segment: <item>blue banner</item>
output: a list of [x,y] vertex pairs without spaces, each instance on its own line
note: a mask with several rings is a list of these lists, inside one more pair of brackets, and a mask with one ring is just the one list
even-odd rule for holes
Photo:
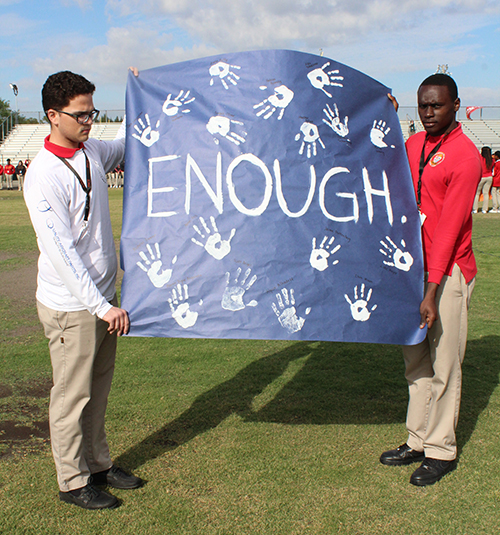
[[385,86],[357,71],[327,58],[292,51],[268,50],[205,58],[142,71],[138,78],[129,75],[127,90],[127,131],[123,225],[121,243],[121,261],[123,270],[122,307],[129,311],[132,336],[316,340],[416,344],[426,333],[419,329],[419,306],[423,293],[423,266],[419,219],[399,122]]

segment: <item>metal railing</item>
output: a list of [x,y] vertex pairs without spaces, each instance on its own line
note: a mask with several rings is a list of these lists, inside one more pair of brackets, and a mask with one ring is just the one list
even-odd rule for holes
[[[500,119],[500,106],[484,106],[472,113],[472,120],[479,120]],[[110,109],[108,110],[101,110],[97,123],[116,122],[121,122],[125,113],[125,109]],[[25,119],[39,123],[46,123],[47,120],[43,111],[23,111],[20,115],[20,123]],[[400,120],[407,120],[409,116],[413,120],[419,120],[418,111],[418,106],[400,106],[398,113]],[[466,120],[466,106],[462,105],[457,115],[458,121]],[[3,121],[10,121],[11,126],[9,130],[14,126],[14,112],[10,117]]]
[[[500,120],[500,106],[484,106],[473,112],[472,111],[471,120]],[[417,106],[400,106],[398,112],[399,120],[408,120],[408,116],[412,120],[418,121],[419,119]],[[460,121],[468,120],[466,116],[466,106],[462,104],[457,115],[457,119]]]
[[3,142],[14,127],[16,123],[16,114],[12,113],[12,114],[2,120],[1,124],[0,135],[0,143],[4,143]]
[[[107,110],[100,110],[100,114],[96,124],[102,123],[113,122],[121,122],[123,119],[125,113],[125,109],[111,109]],[[28,120],[29,122],[46,123],[48,122],[43,111],[24,111],[20,114],[21,116],[21,120],[18,122],[23,122],[22,120],[23,118]]]

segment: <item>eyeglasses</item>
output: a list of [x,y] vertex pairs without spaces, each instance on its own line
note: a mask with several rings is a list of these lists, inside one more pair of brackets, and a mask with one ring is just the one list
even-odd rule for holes
[[76,114],[67,112],[60,110],[54,110],[72,117],[80,124],[84,124],[91,120],[92,122],[96,121],[99,115],[100,111],[95,109],[89,113],[85,112],[80,113]]

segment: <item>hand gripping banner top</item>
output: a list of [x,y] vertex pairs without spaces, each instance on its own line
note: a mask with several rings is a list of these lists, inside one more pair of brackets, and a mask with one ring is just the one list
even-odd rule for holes
[[129,311],[132,336],[312,340],[416,344],[426,333],[419,329],[419,307],[423,294],[423,265],[419,218],[399,122],[385,86],[357,71],[327,58],[292,51],[266,50],[199,59],[142,71],[138,78],[129,74],[126,107],[127,127],[124,202],[121,259],[123,271],[122,307]]

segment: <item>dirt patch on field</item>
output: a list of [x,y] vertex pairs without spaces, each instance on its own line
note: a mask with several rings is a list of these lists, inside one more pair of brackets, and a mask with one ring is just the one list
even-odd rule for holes
[[50,390],[52,387],[52,382],[51,378],[44,378],[32,382],[28,384],[20,385],[19,389],[22,394],[32,398],[39,399],[47,398],[49,396]]
[[[24,306],[35,303],[38,252],[11,254],[0,252],[0,261],[3,265],[0,271],[0,296],[11,300],[13,307],[17,304]],[[15,264],[9,265],[9,261],[15,261]]]
[[36,286],[38,253],[33,252],[27,253],[10,254],[3,252],[0,255],[0,298],[4,304],[2,317],[3,325],[0,329],[2,341],[9,342],[21,342],[37,332],[41,332],[41,327],[38,321],[36,309]]
[[13,385],[0,384],[0,409],[5,418],[0,423],[0,460],[13,455],[24,455],[38,452],[49,444],[49,432],[48,409],[49,393],[53,382],[48,378],[43,378],[29,382],[18,382]]
[[11,396],[13,392],[11,388],[8,385],[0,384],[0,399],[3,398],[9,397]]
[[[18,306],[22,308],[28,305],[36,305],[37,269],[37,265],[39,254],[35,252],[12,254],[0,252],[0,296],[9,299],[14,307]],[[118,268],[116,286],[120,287],[123,276],[123,271]],[[9,267],[8,263],[15,260],[17,262]],[[116,246],[118,256],[119,244],[117,241]]]
[[[48,414],[49,396],[53,381],[49,376],[26,382],[16,382],[12,384],[0,383],[0,460],[13,456],[35,454],[49,445],[49,427]],[[7,330],[1,330],[1,343],[28,343],[31,336],[38,331],[43,337],[43,329],[38,320],[36,308],[36,288],[38,252],[26,252],[12,253],[0,252],[0,298],[8,304],[3,313],[10,322]],[[117,288],[121,283],[122,273],[120,269],[117,275]]]
[[[7,299],[9,303],[9,315],[10,319],[18,318],[21,311],[23,320],[9,329],[9,339],[22,339],[34,333],[43,331],[38,319],[36,308],[37,266],[39,253],[35,252],[12,254],[0,252],[0,298]],[[118,268],[116,287],[120,286],[123,275],[122,271]],[[118,253],[119,241],[116,245]]]
[[33,427],[19,425],[19,423],[15,421],[4,421],[0,423],[0,436],[11,444],[16,441],[27,441],[33,437],[48,438],[49,429],[48,422],[34,422]]
[[[24,455],[38,452],[49,443],[48,404],[49,394],[52,383],[50,378],[45,377],[25,382],[16,381],[12,384],[0,383],[0,459],[15,455]],[[8,327],[2,329],[2,343],[25,343],[33,333],[43,331],[37,317],[35,297],[38,252],[9,254],[0,251],[0,297],[6,305],[2,310]]]

